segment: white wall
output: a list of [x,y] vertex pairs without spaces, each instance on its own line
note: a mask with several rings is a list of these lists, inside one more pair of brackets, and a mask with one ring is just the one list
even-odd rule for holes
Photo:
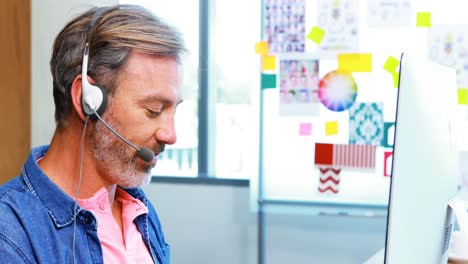
[[31,146],[36,146],[50,143],[55,127],[54,112],[55,108],[52,93],[52,79],[49,66],[54,38],[67,22],[78,14],[81,13],[94,6],[112,5],[118,3],[118,0],[95,0],[91,1],[75,0],[32,0],[31,5],[32,11],[31,24],[32,34],[31,39],[32,43],[31,70],[32,74],[31,83]]

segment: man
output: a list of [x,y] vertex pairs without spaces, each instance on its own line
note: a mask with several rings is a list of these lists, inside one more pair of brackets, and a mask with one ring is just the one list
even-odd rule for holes
[[[157,163],[157,154],[164,150],[165,144],[175,144],[174,115],[178,104],[182,101],[180,56],[185,50],[179,33],[145,9],[135,6],[122,5],[90,10],[68,23],[58,35],[55,41],[50,65],[53,78],[53,92],[56,109],[55,115],[57,126],[50,145],[33,149],[24,166],[22,174],[0,187],[0,263],[169,263],[170,251],[164,237],[158,217],[153,207],[139,187],[148,181],[151,169]],[[108,93],[108,105],[99,103],[95,105],[95,98],[105,98]],[[130,142],[126,143],[107,127],[105,122]],[[98,105],[105,107],[104,112],[99,115]],[[152,155],[140,155],[144,148]],[[104,86],[102,91],[96,87],[97,83]]]

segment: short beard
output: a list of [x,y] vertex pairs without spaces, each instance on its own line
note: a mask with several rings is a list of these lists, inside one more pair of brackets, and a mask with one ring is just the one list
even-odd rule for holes
[[[151,164],[144,162],[137,163],[135,159],[136,151],[122,141],[98,120],[96,120],[93,126],[90,127],[90,133],[88,138],[88,142],[91,147],[91,151],[93,156],[105,177],[111,182],[125,188],[131,188],[140,187],[151,180]],[[118,132],[122,131],[115,121],[111,108],[109,105],[105,115],[106,117],[105,121]]]

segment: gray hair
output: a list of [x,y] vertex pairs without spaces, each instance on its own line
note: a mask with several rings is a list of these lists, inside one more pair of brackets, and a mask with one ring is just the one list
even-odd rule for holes
[[131,51],[136,50],[143,53],[161,57],[173,57],[180,61],[180,55],[186,51],[180,32],[160,19],[151,12],[143,7],[130,5],[117,5],[107,8],[99,14],[95,24],[89,29],[90,23],[98,9],[94,8],[80,15],[68,23],[57,36],[54,43],[50,66],[53,79],[53,93],[55,105],[55,116],[57,127],[62,128],[68,125],[67,121],[72,109],[71,88],[73,81],[81,72],[84,47],[87,39],[90,47],[88,74],[95,81],[105,86],[108,94],[113,96],[117,85],[118,75],[130,56]]

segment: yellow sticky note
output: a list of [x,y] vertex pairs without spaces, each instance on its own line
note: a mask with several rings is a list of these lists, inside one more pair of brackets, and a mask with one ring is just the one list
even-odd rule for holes
[[464,105],[468,105],[468,89],[458,89],[458,104]]
[[335,135],[339,134],[338,133],[338,121],[330,121],[325,123],[325,132],[326,136]]
[[365,54],[355,53],[352,53],[348,54],[338,54],[338,70],[346,72],[371,72],[372,70],[372,54],[370,53]]
[[417,15],[417,22],[416,26],[419,27],[431,27],[431,13],[429,12],[418,12]]
[[267,55],[269,52],[269,45],[267,41],[261,41],[255,44],[255,50],[256,54],[265,55]]
[[262,69],[263,71],[274,70],[276,69],[276,57],[274,56],[267,55],[263,55],[262,58]]
[[398,88],[399,84],[399,72],[392,72],[393,80],[393,82],[394,88]]
[[325,35],[325,31],[321,28],[317,26],[314,26],[311,30],[308,36],[306,37],[318,44],[320,44],[322,41]]
[[392,56],[389,56],[386,61],[384,65],[384,69],[391,73],[395,72],[400,63],[399,60]]

